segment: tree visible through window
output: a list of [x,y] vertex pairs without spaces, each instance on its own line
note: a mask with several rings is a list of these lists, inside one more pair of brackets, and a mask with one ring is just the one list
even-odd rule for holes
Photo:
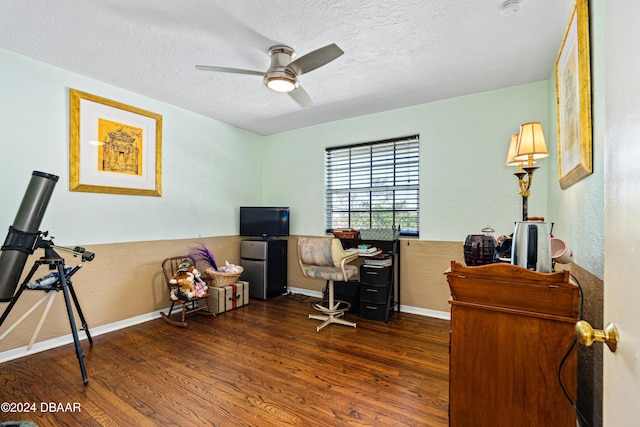
[[419,235],[419,135],[338,147],[326,148],[326,180],[325,184],[326,206],[326,227],[328,231],[341,228],[352,228],[359,229],[400,227],[402,235]]

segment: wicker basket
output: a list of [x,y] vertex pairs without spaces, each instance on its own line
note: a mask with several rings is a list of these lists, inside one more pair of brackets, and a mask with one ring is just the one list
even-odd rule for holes
[[350,229],[344,230],[337,229],[333,231],[334,236],[339,239],[355,239],[357,238],[359,234],[359,230],[348,230]]
[[216,271],[209,269],[206,272],[206,276],[202,277],[208,282],[210,281],[212,286],[217,287],[222,287],[234,284],[239,278],[243,271],[243,267],[239,266],[240,271],[235,273],[228,273]]

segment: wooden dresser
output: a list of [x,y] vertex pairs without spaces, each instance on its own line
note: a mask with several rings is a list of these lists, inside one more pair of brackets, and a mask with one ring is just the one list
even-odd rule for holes
[[[559,365],[574,340],[579,307],[579,288],[570,282],[568,272],[540,273],[508,264],[493,264],[471,267],[452,261],[450,269],[445,272],[451,292],[450,374],[449,387],[449,425],[455,427],[493,427],[534,426],[575,427],[575,412],[563,392],[558,379]],[[574,348],[562,368],[562,382],[572,399],[576,400],[577,348]]]

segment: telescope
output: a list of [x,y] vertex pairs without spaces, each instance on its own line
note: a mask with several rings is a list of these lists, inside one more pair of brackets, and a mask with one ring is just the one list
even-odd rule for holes
[[40,234],[39,228],[54,189],[59,177],[45,172],[34,171],[12,226],[10,226],[6,239],[1,248],[0,259],[0,302],[6,302],[12,299],[28,257],[33,253]]
[[[0,341],[29,315],[33,310],[47,299],[47,304],[27,348],[30,350],[58,291],[63,291],[69,320],[84,384],[89,384],[84,363],[84,356],[78,335],[72,304],[74,304],[83,329],[91,346],[93,342],[72,284],[69,278],[79,270],[82,263],[73,268],[64,265],[64,259],[57,254],[56,249],[72,253],[74,257],[81,256],[83,262],[94,260],[95,254],[78,245],[73,249],[56,246],[51,238],[47,239],[48,232],[40,232],[39,227],[51,197],[52,192],[58,180],[58,176],[38,171],[34,171],[15,219],[0,250],[0,302],[9,302],[0,318],[1,327],[24,290],[44,291],[46,295],[0,336]],[[44,255],[36,261],[17,292],[16,289],[27,259],[37,249],[44,249]],[[35,273],[41,265],[48,265],[50,270],[58,270],[34,281],[30,281]]]

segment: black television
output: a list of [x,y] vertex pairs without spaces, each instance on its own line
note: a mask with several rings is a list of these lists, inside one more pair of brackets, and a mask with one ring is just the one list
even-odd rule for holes
[[289,236],[289,219],[290,209],[287,207],[270,207],[248,206],[240,206],[240,236],[260,236],[264,238],[272,237],[285,236]]

